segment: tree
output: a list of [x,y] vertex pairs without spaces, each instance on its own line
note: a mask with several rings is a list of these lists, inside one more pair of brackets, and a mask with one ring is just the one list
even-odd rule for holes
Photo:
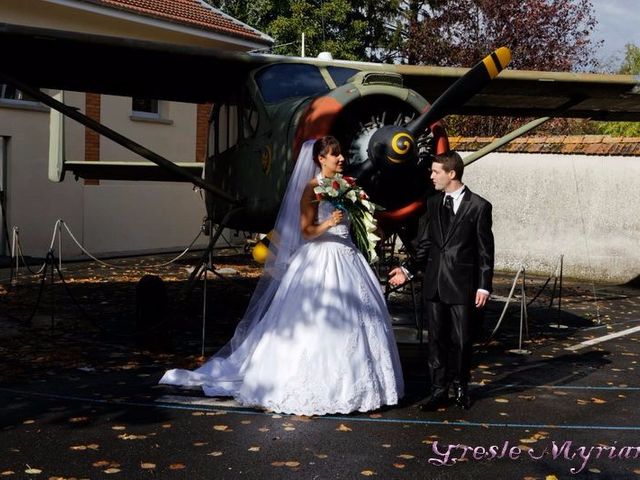
[[421,63],[449,66],[460,66],[469,67],[500,46],[508,46],[513,52],[512,68],[523,69],[565,71],[598,67],[592,48],[594,44],[589,37],[597,23],[590,0],[441,0],[419,1],[414,0],[403,3],[404,11],[410,11],[410,17],[419,20],[407,24],[410,29],[405,46],[406,55]]
[[[640,122],[598,122],[598,129],[600,133],[614,136],[633,137],[640,137]],[[618,73],[630,75],[636,75],[640,74],[640,47],[633,44],[627,44],[625,47],[626,51],[623,63]]]
[[276,46],[273,51],[278,54],[299,56],[301,52],[301,33],[305,34],[305,53],[309,56],[315,56],[322,51],[329,51],[337,59],[371,61],[384,61],[390,59],[388,54],[394,31],[388,27],[393,22],[399,7],[399,0],[278,0],[274,1],[262,0],[253,1],[243,0],[208,0],[211,4],[228,14],[266,33],[274,38]]
[[[430,64],[448,66],[470,67],[490,52],[501,46],[508,46],[514,54],[510,68],[533,70],[571,71],[597,68],[598,64],[593,55],[594,44],[589,37],[597,23],[590,0],[409,0],[404,2],[406,41],[404,45],[404,56],[412,63]],[[528,119],[473,117],[452,117],[447,121],[450,133],[461,135],[502,135],[525,123]],[[545,129],[558,133],[576,128],[588,128],[582,122],[555,120],[545,124]]]

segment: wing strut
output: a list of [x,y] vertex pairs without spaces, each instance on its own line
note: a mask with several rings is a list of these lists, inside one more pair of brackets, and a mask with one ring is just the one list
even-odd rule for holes
[[[546,116],[534,120],[499,138],[477,151],[467,156],[463,159],[464,165],[467,166],[508,143],[536,128],[552,118],[553,117]],[[563,104],[558,110],[562,112],[583,101],[585,97],[579,96]]]
[[0,79],[4,82],[12,85],[55,110],[91,129],[133,152],[178,176],[183,178],[233,205],[238,205],[243,202],[239,199],[234,197],[197,176],[141,145],[124,136],[104,125],[81,113],[76,109],[58,101],[49,95],[22,82],[0,71]]

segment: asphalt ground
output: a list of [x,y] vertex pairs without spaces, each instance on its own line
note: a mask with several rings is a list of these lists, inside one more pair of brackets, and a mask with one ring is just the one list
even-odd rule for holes
[[[614,479],[640,478],[640,420],[637,407],[640,391],[637,370],[639,333],[631,329],[640,325],[640,290],[637,286],[599,285],[563,278],[560,309],[553,278],[540,293],[548,277],[526,276],[527,299],[540,295],[528,307],[528,337],[520,343],[520,297],[515,297],[494,337],[489,336],[503,311],[515,274],[497,274],[494,293],[475,347],[472,391],[475,403],[467,412],[452,406],[429,414],[414,408],[427,391],[426,346],[416,341],[409,288],[391,295],[389,303],[396,329],[408,393],[400,405],[375,412],[307,418],[283,415],[239,407],[231,400],[206,398],[198,391],[156,385],[166,368],[197,366],[202,360],[202,315],[206,308],[205,357],[215,351],[233,331],[261,270],[244,254],[227,250],[216,264],[225,276],[208,279],[205,303],[203,282],[197,282],[187,299],[181,296],[189,271],[201,255],[193,253],[166,268],[149,267],[168,260],[170,255],[111,260],[113,267],[86,262],[64,264],[61,272],[43,279],[22,270],[16,286],[8,284],[9,270],[0,270],[0,479],[79,479],[230,479],[241,478],[352,479],[370,477],[389,479],[560,479],[567,478]],[[168,300],[155,299],[153,321],[137,321],[136,284],[144,274],[158,274],[164,279]],[[622,336],[602,341],[602,337],[618,332]],[[509,352],[522,346],[529,354]],[[599,343],[576,348],[589,339]]]

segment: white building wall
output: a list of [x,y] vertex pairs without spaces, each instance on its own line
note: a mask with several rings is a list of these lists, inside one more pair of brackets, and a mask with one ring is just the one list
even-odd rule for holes
[[496,268],[503,270],[517,270],[523,262],[528,271],[549,274],[553,272],[559,256],[564,254],[564,274],[568,276],[618,282],[626,282],[640,275],[640,159],[632,157],[538,154],[493,153],[469,166],[465,172],[464,179],[469,188],[492,202],[496,251]]
[[[99,255],[118,253],[138,253],[179,249],[189,244],[197,234],[205,214],[204,202],[188,183],[114,182],[103,181],[98,185],[85,185],[83,180],[75,181],[69,172],[62,183],[52,183],[47,179],[48,163],[49,111],[8,108],[0,105],[0,136],[7,138],[7,217],[9,229],[16,225],[19,229],[24,254],[39,257],[46,255],[56,220],[63,219],[81,244],[92,253]],[[110,97],[103,98],[102,107],[106,121],[117,130],[132,135],[134,139],[173,160],[193,161],[195,157],[195,106],[183,104],[170,105],[174,125],[133,122],[128,118],[130,111],[130,99]],[[68,118],[65,122],[66,155],[68,160],[84,160],[84,128]],[[115,160],[138,160],[135,155],[103,138],[101,145],[101,158]],[[64,259],[82,258],[81,251],[65,233],[62,247]],[[84,108],[84,94],[65,93],[65,103]],[[207,239],[203,237],[196,245],[205,246]]]

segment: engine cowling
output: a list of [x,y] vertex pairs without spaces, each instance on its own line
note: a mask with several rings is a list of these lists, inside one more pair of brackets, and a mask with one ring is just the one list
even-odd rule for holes
[[374,79],[369,79],[367,72],[361,72],[347,84],[322,97],[312,100],[300,118],[296,134],[294,153],[295,159],[303,141],[332,134],[339,140],[348,163],[345,174],[355,177],[374,202],[385,208],[377,214],[380,225],[387,229],[391,229],[422,212],[426,198],[434,191],[428,174],[433,155],[446,152],[449,148],[446,133],[440,122],[435,122],[417,139],[402,127],[430,108],[429,102],[415,92],[398,86],[398,76],[390,74],[391,80],[376,72]]

